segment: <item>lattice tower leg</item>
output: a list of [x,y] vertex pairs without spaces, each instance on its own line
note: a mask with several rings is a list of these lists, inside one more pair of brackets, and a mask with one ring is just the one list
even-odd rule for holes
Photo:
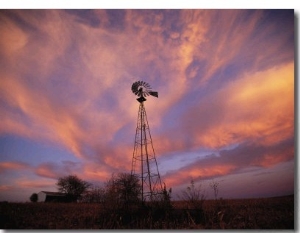
[[156,159],[148,122],[145,108],[143,102],[141,102],[139,108],[138,118],[135,137],[134,149],[132,163],[132,169],[131,173],[137,175],[139,178],[142,186],[141,193],[141,197],[143,201],[152,201],[156,194],[162,194],[162,185]]

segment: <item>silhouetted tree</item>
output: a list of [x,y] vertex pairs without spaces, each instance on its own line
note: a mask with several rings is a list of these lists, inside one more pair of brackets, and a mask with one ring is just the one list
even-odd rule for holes
[[101,187],[94,186],[90,188],[88,190],[82,194],[80,200],[82,201],[80,202],[91,203],[103,203],[105,199],[105,189]]
[[127,173],[120,173],[117,175],[112,175],[111,179],[106,183],[105,191],[106,203],[110,203],[110,207],[113,208],[127,208],[129,205],[138,203],[140,201],[140,197],[139,197],[141,189],[141,185],[140,185],[138,177],[136,175],[132,175]]
[[91,185],[90,183],[80,179],[75,175],[71,175],[67,176],[59,178],[57,183],[55,184],[58,186],[58,190],[63,193],[66,193],[68,198],[68,201],[73,201],[75,202],[80,197],[82,193],[86,191]]
[[37,202],[38,200],[38,195],[35,193],[33,193],[30,197],[30,201],[33,202]]

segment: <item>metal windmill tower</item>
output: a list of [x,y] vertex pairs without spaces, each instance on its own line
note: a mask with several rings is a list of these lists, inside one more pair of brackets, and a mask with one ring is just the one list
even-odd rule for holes
[[138,176],[141,182],[142,187],[141,194],[142,201],[153,200],[154,196],[162,192],[162,186],[159,172],[156,159],[148,122],[145,108],[144,103],[147,99],[145,97],[150,95],[153,96],[158,97],[158,92],[152,92],[149,84],[142,81],[138,81],[132,84],[132,92],[139,97],[137,100],[140,104],[139,107],[137,124],[135,138],[134,149],[132,163],[132,167],[131,174],[134,174]]

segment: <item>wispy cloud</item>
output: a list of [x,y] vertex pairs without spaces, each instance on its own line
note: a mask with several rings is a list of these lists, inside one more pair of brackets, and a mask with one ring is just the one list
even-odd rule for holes
[[[105,181],[113,172],[130,171],[138,104],[130,90],[131,84],[138,80],[146,80],[160,94],[158,99],[149,99],[145,104],[157,157],[166,160],[170,154],[192,152],[202,149],[212,150],[209,154],[219,151],[221,157],[199,161],[207,161],[205,167],[184,167],[177,172],[165,171],[167,180],[179,183],[184,183],[183,177],[197,175],[214,176],[233,173],[241,168],[253,165],[267,167],[293,158],[294,145],[284,143],[294,138],[294,16],[292,11],[284,10],[97,10],[0,10],[0,76],[1,117],[0,130],[1,135],[15,135],[39,142],[63,146],[79,160],[81,164],[62,164],[47,158],[38,167],[31,167],[33,174],[53,180],[59,175],[77,172],[87,179]],[[238,148],[261,148],[265,151],[255,160],[245,160],[250,164],[222,163],[225,157],[230,157],[235,150],[229,150],[230,155],[223,156],[225,148],[234,146]],[[26,165],[1,161],[1,172],[11,169],[25,169]]]
[[225,175],[236,174],[247,172],[247,168],[253,168],[257,167],[262,168],[269,168],[284,162],[290,161],[294,159],[294,139],[291,138],[275,145],[266,147],[266,146],[257,142],[247,143],[241,144],[233,149],[221,150],[218,154],[214,154],[201,158],[186,166],[184,166],[177,170],[167,173],[164,178],[167,184],[171,186],[181,185],[182,184],[187,183],[192,179],[211,179]]
[[0,162],[0,173],[2,173],[8,170],[21,170],[29,168],[29,165],[25,163],[19,162],[11,162],[7,161],[9,162]]
[[16,181],[15,185],[17,185],[14,187],[24,187],[29,189],[30,191],[30,188],[44,189],[45,188],[53,187],[54,183],[53,181],[45,180],[32,180],[24,179],[24,178]]

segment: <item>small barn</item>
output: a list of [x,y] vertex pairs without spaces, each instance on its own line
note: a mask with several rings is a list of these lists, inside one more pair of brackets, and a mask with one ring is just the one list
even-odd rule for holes
[[66,202],[67,200],[67,195],[65,193],[53,192],[46,191],[42,191],[38,193],[38,202]]

